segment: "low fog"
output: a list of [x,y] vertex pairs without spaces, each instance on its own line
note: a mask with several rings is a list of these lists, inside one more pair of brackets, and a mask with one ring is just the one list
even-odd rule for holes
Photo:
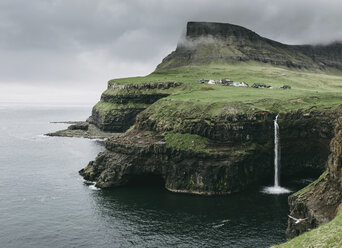
[[253,1],[241,0],[217,0],[207,1],[201,0],[173,1],[159,0],[96,0],[0,0],[0,102],[12,101],[31,102],[96,102],[105,88],[107,81],[113,78],[142,75],[152,72],[160,61],[174,49],[185,28],[187,21],[211,21],[237,24],[250,29],[265,37],[289,44],[326,44],[330,42],[342,40],[341,14],[342,0],[304,0],[300,1],[288,0],[257,0]]

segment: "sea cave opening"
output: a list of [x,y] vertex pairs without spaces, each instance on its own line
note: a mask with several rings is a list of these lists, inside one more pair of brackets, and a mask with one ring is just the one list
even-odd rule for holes
[[144,174],[132,175],[127,179],[127,186],[137,187],[135,186],[144,187],[146,186],[151,187],[149,186],[164,188],[165,184],[165,181],[161,175],[154,173],[142,173]]

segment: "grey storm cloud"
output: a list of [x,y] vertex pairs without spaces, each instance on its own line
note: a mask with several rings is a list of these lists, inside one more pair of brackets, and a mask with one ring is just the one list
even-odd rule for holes
[[342,1],[338,0],[256,0],[252,1],[240,0],[126,0],[0,0],[0,84],[17,83],[32,85],[59,85],[59,87],[68,87],[72,85],[82,85],[86,87],[104,86],[107,80],[116,77],[142,75],[152,72],[158,63],[176,47],[177,42],[184,31],[187,21],[210,21],[231,23],[247,27],[263,36],[288,44],[322,44],[342,40],[342,16],[340,12],[342,8]]

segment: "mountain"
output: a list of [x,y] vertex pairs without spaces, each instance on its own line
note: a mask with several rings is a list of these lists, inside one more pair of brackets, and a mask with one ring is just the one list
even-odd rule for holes
[[278,66],[285,66],[290,68],[294,68],[314,70],[325,70],[331,68],[342,70],[342,43],[335,43],[328,45],[288,45],[265,38],[250,30],[240,26],[236,25],[222,23],[202,22],[188,22],[185,36],[178,44],[176,50],[166,57],[157,67],[157,71],[159,70],[191,65],[205,65],[213,63],[235,63],[243,61],[253,61],[266,63]]

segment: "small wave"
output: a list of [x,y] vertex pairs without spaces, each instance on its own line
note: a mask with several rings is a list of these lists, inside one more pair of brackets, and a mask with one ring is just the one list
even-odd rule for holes
[[227,219],[225,219],[219,222],[214,223],[210,224],[212,225],[212,228],[219,228],[225,225],[225,223],[229,222],[231,220]]
[[94,185],[89,185],[89,189],[93,190],[97,190],[95,191],[100,190],[102,189],[98,188]]
[[99,190],[101,189],[95,186],[96,182],[94,181],[89,181],[82,178],[83,183],[88,186],[89,189],[94,190]]
[[225,225],[223,224],[220,224],[212,226],[214,228],[219,228]]
[[82,178],[83,183],[87,185],[94,185],[97,183],[94,181],[89,181]]
[[262,188],[264,189],[260,192],[267,194],[287,194],[292,192],[291,190],[278,186],[270,186],[272,187],[268,187]]
[[44,134],[38,134],[40,135],[35,135],[37,136],[33,137],[34,140],[39,139],[45,139],[50,138],[52,137]]
[[106,140],[108,138],[93,138],[95,139],[91,139],[91,141],[101,141],[102,142]]

